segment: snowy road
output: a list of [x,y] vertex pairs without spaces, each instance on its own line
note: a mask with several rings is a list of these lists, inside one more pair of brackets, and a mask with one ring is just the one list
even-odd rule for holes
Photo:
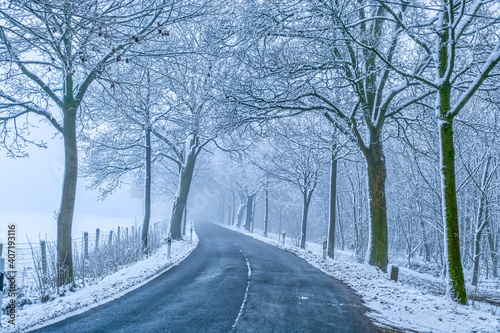
[[198,224],[199,245],[183,262],[147,284],[116,300],[36,331],[41,332],[255,332],[377,332],[376,328],[362,313],[367,309],[362,306],[360,298],[344,285],[316,269],[297,257],[252,238],[212,224]]

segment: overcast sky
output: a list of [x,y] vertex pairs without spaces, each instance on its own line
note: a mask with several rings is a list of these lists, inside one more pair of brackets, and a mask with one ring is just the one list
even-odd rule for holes
[[[62,140],[60,136],[53,138],[54,130],[47,125],[41,124],[34,134],[48,142],[48,149],[29,148],[29,158],[14,159],[6,157],[6,150],[0,149],[0,211],[0,241],[4,241],[8,223],[17,223],[19,232],[17,237],[22,236],[19,242],[26,242],[26,233],[37,241],[39,233],[41,237],[56,238],[56,225],[54,216],[59,206],[62,184],[62,177],[64,157]],[[121,226],[132,226],[136,217],[139,226],[142,222],[142,200],[131,196],[129,186],[125,187],[103,201],[97,201],[98,191],[85,190],[85,180],[79,179],[75,211],[75,218],[73,228],[73,237],[79,237],[83,231],[94,232],[96,227],[100,227],[104,231]],[[169,211],[167,203],[163,204],[157,203],[153,208],[153,222],[165,217]]]

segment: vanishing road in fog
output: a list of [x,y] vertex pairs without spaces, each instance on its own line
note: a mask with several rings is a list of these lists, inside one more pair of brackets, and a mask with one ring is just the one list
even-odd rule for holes
[[363,313],[366,309],[359,298],[346,286],[293,255],[249,237],[213,224],[197,224],[199,245],[184,261],[145,285],[115,300],[36,331],[41,332],[97,332],[289,332],[377,332],[376,328]]

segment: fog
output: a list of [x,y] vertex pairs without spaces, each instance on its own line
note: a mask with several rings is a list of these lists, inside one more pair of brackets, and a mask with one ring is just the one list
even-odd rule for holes
[[[52,128],[42,123],[33,133],[37,139],[42,139],[47,142],[47,148],[28,147],[29,158],[8,158],[3,150],[0,156],[0,172],[3,176],[0,180],[0,239],[4,243],[8,224],[13,223],[17,224],[17,232],[18,242],[27,243],[27,235],[31,241],[38,241],[38,237],[56,240],[57,235],[56,214],[60,200],[64,157],[62,141],[59,136],[54,137]],[[104,200],[98,200],[99,191],[87,189],[88,183],[85,179],[79,178],[76,200],[74,222],[72,230],[73,237],[80,237],[83,231],[93,232],[97,227],[105,231],[121,226],[134,226],[135,220],[140,226],[143,216],[142,199],[133,196],[131,187],[127,185],[123,186]],[[170,204],[167,200],[165,203],[155,203],[153,210],[153,222],[166,217],[170,209]]]

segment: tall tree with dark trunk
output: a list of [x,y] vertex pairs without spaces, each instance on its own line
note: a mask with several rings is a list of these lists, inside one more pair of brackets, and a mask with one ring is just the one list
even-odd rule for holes
[[[498,74],[495,70],[500,60],[500,39],[496,34],[500,24],[495,18],[499,8],[490,1],[477,0],[456,2],[447,0],[438,1],[438,9],[430,8],[424,3],[417,3],[409,7],[408,3],[392,4],[377,0],[378,6],[385,9],[389,19],[397,25],[399,34],[405,34],[414,49],[422,53],[421,58],[415,65],[420,69],[417,73],[408,71],[408,64],[399,63],[379,52],[374,53],[392,71],[411,80],[416,80],[435,93],[435,112],[440,142],[440,166],[441,172],[443,220],[447,258],[446,266],[448,279],[447,290],[452,299],[461,304],[467,304],[467,299],[460,250],[460,236],[457,202],[454,131],[454,119],[493,73]],[[474,47],[470,48],[470,34],[479,30],[484,34],[497,36],[488,40],[476,41]],[[357,40],[357,44],[366,50],[374,51],[374,47],[363,41]]]
[[265,194],[265,198],[264,217],[264,233],[263,231],[264,237],[266,237],[268,236],[269,213],[269,181],[270,180],[266,179],[264,190]]
[[330,179],[330,191],[329,214],[329,218],[328,241],[328,248],[327,253],[330,258],[334,259],[335,240],[336,220],[336,200],[337,178],[337,171],[338,159],[335,152],[332,152],[331,162]]
[[[195,169],[197,159],[200,153],[216,136],[212,128],[206,125],[213,121],[213,113],[215,106],[212,96],[212,80],[210,72],[214,62],[196,55],[197,50],[179,61],[180,65],[174,67],[175,71],[171,72],[172,67],[165,71],[165,76],[169,78],[164,86],[163,102],[165,110],[162,116],[158,118],[152,128],[152,133],[166,146],[162,156],[168,160],[174,162],[177,167],[178,175],[177,191],[174,195],[170,217],[170,232],[173,239],[182,239],[182,220],[186,207]],[[186,41],[195,44],[200,42],[193,37],[195,39]]]
[[[263,27],[262,37],[266,42],[266,53],[257,48],[254,59],[251,52],[247,52],[249,66],[255,73],[253,83],[257,88],[249,90],[245,84],[246,95],[236,97],[237,104],[253,111],[251,119],[267,119],[313,112],[322,114],[354,143],[360,148],[365,160],[368,174],[370,209],[370,244],[367,254],[367,262],[385,271],[388,263],[387,205],[385,188],[387,175],[383,145],[384,139],[383,133],[384,125],[411,105],[422,100],[431,93],[424,91],[413,91],[413,96],[408,93],[418,82],[394,73],[376,55],[380,53],[391,60],[399,55],[401,44],[396,27],[385,20],[386,8],[371,3],[346,1],[319,2],[312,0],[302,1],[300,9],[283,0],[281,5],[288,10],[280,10],[263,5],[264,17],[272,17],[274,23],[264,22],[258,27]],[[369,44],[371,49],[358,47],[358,37],[364,43]],[[348,13],[348,17],[338,16],[343,12]],[[350,9],[343,11],[338,8]]]
[[[156,72],[150,62],[129,64],[127,71],[122,72],[126,78],[116,83],[114,88],[110,89],[102,87],[102,91],[94,91],[93,100],[86,104],[94,115],[86,121],[83,140],[85,149],[83,174],[91,183],[90,187],[94,189],[99,188],[103,199],[126,181],[125,178],[135,174],[142,178],[140,182],[143,186],[144,196],[143,206],[144,215],[141,236],[142,250],[144,254],[149,254],[148,237],[151,215],[152,175],[153,154],[157,154],[157,144],[151,134],[152,127],[160,109],[159,98],[162,93],[158,86],[161,81],[158,75],[151,76],[151,71]],[[101,112],[104,104],[106,110]]]
[[256,192],[252,192],[247,194],[246,203],[246,215],[244,227],[247,231],[251,231],[253,229],[254,217],[254,202],[256,194]]
[[210,140],[200,142],[200,138],[196,135],[190,135],[186,140],[185,159],[180,163],[178,188],[173,200],[172,211],[170,221],[170,230],[172,238],[177,239],[182,238],[182,232],[181,227],[183,214],[185,210],[195,168],[196,159],[203,148]]

